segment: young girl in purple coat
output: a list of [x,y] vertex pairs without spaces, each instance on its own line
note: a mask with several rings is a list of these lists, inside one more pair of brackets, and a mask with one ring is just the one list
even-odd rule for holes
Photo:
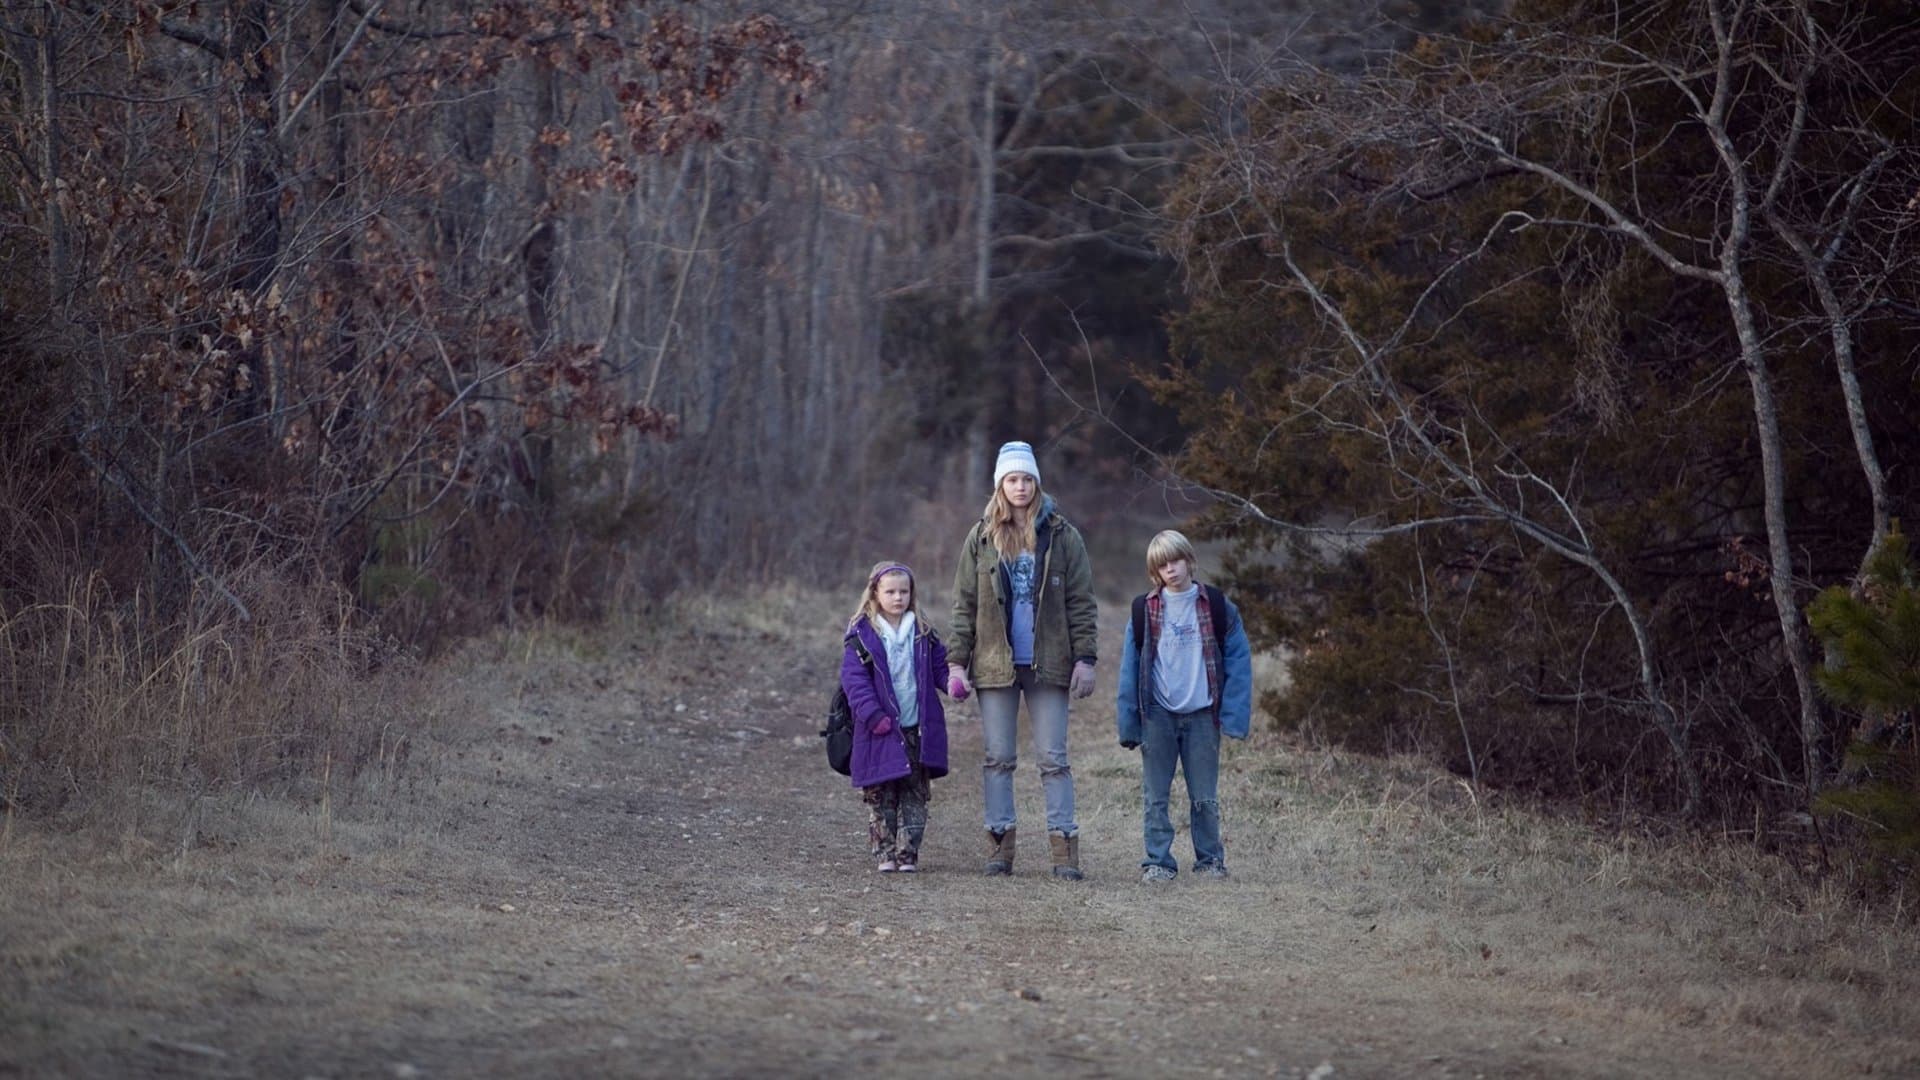
[[[940,675],[947,666],[945,645],[918,615],[912,572],[903,564],[883,562],[873,566],[860,606],[848,626],[840,679],[854,719],[850,778],[870,810],[870,842],[880,872],[916,872],[926,822],[931,780],[948,772],[947,740]],[[864,660],[855,641],[865,648]]]

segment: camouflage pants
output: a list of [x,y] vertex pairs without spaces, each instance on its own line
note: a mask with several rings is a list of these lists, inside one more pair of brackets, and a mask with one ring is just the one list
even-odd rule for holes
[[920,761],[920,733],[917,727],[903,729],[911,771],[906,777],[862,788],[862,798],[869,809],[869,828],[870,850],[877,857],[913,862],[917,860],[927,819],[927,810],[930,799],[930,780]]

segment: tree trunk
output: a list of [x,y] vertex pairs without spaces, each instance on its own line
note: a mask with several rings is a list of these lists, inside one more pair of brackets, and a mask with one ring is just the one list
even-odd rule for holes
[[[996,143],[999,45],[997,35],[990,34],[986,42],[979,116],[975,139],[976,189],[975,204],[974,270],[969,312],[976,329],[976,338],[981,352],[977,371],[990,383],[996,383],[1001,369],[991,350],[991,272],[993,256],[995,190],[997,179],[997,148]],[[961,479],[968,497],[977,496],[984,500],[990,492],[992,478],[991,447],[994,410],[983,401],[975,408],[967,429]]]
[[[1775,233],[1794,250],[1826,317],[1833,350],[1835,366],[1859,462],[1869,490],[1873,531],[1859,571],[1864,576],[1866,563],[1890,530],[1893,508],[1871,430],[1858,377],[1852,330],[1853,323],[1835,289],[1826,262],[1802,237],[1772,212],[1767,217]],[[1829,250],[1837,252],[1842,236],[1837,234]]]
[[1869,424],[1856,368],[1850,319],[1836,293],[1825,268],[1815,263],[1809,272],[1828,321],[1833,345],[1835,365],[1847,411],[1851,432],[1871,499],[1872,535],[1861,565],[1863,575],[1866,562],[1890,531],[1893,509]]
[[[268,0],[245,0],[232,10],[230,62],[239,68],[240,153],[238,246],[228,272],[227,285],[256,303],[267,296],[280,267],[282,252],[281,202],[283,194],[276,97],[277,69]],[[234,397],[246,415],[263,422],[244,430],[250,440],[267,443],[272,432],[266,424],[274,414],[275,373],[268,369],[264,339],[243,348],[234,338],[224,338],[224,346],[233,350],[256,377]]]
[[[532,135],[534,142],[528,170],[526,195],[533,224],[521,251],[530,351],[537,356],[554,345],[554,330],[551,306],[557,274],[557,230],[549,203],[548,174],[557,162],[557,149],[544,141],[541,136],[553,125],[557,114],[555,72],[545,55],[537,51],[531,63],[533,86]],[[534,498],[540,505],[548,505],[554,496],[552,439],[543,432],[528,433],[525,440]]]
[[810,282],[807,312],[806,378],[801,382],[803,441],[818,448],[806,482],[816,488],[828,483],[837,471],[845,471],[848,462],[834,451],[834,432],[838,427],[834,402],[836,378],[832,353],[838,346],[837,334],[830,339],[828,332],[831,274],[824,228],[826,194],[825,177],[816,171],[812,188],[807,247],[807,271]]
[[243,123],[241,214],[242,247],[234,269],[233,288],[261,297],[277,271],[281,248],[280,184],[274,103],[275,73],[270,47],[269,14],[266,0],[248,0],[234,10],[233,58],[240,68]]
[[[348,173],[351,166],[349,124],[345,108],[342,76],[336,72],[319,92],[321,131],[326,143],[328,157],[322,218],[335,230],[336,237],[323,254],[323,273],[336,283],[337,307],[333,321],[332,341],[325,362],[329,371],[344,378],[358,363],[354,327],[355,299],[361,289],[355,271],[353,230],[345,226],[350,215]],[[342,61],[340,26],[350,10],[344,0],[329,0],[322,13],[326,21],[322,41],[322,53],[330,70]],[[351,424],[353,403],[349,402],[337,413],[337,425]],[[283,433],[283,425],[275,424],[276,437]]]
[[971,300],[976,311],[984,311],[990,301],[990,279],[993,249],[994,210],[997,169],[997,148],[996,144],[997,108],[998,40],[991,36],[986,43],[979,114],[974,147],[976,173],[975,212],[975,253]]
[[1818,792],[1824,777],[1823,745],[1824,726],[1813,685],[1811,652],[1796,595],[1793,558],[1785,501],[1787,483],[1777,405],[1762,344],[1754,322],[1737,259],[1737,247],[1730,243],[1722,253],[1723,285],[1740,343],[1743,367],[1748,375],[1760,448],[1764,494],[1764,518],[1768,537],[1771,588],[1782,634],[1783,649],[1795,682],[1798,696],[1806,789],[1810,795]]
[[556,277],[557,231],[549,205],[548,175],[557,163],[557,149],[540,138],[554,124],[557,108],[554,70],[544,56],[537,55],[532,64],[533,92],[532,133],[535,140],[527,180],[527,200],[533,222],[522,251],[526,309],[532,348],[537,352],[551,346],[553,332],[551,304]]
[[48,302],[50,310],[63,310],[69,298],[71,253],[61,198],[61,153],[62,133],[58,111],[59,98],[58,71],[60,8],[51,1],[40,4],[42,19],[38,41],[39,108],[44,129],[41,160],[42,177],[47,193]]
[[1756,326],[1740,263],[1751,240],[1753,206],[1745,158],[1739,153],[1726,123],[1737,87],[1734,59],[1740,11],[1726,12],[1716,0],[1708,0],[1708,16],[1718,51],[1713,96],[1701,118],[1728,179],[1728,229],[1719,246],[1719,284],[1726,297],[1740,346],[1742,365],[1748,375],[1760,448],[1764,494],[1764,516],[1768,537],[1771,587],[1782,635],[1782,646],[1797,690],[1806,789],[1810,796],[1818,791],[1823,779],[1823,722],[1813,686],[1811,653],[1797,597],[1786,506],[1787,481],[1777,405],[1761,337]]

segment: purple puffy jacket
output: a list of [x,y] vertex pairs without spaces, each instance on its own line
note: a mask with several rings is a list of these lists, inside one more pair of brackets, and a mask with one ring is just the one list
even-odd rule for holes
[[[854,787],[867,787],[904,777],[911,773],[904,738],[897,724],[886,736],[875,736],[871,729],[884,718],[897,718],[899,712],[884,644],[866,616],[859,617],[848,632],[840,676],[854,720],[850,781]],[[930,777],[942,777],[948,772],[948,740],[941,694],[945,692],[947,662],[945,644],[923,623],[914,640],[913,659],[917,687],[921,761]],[[851,642],[857,634],[873,660],[870,668],[861,661]]]

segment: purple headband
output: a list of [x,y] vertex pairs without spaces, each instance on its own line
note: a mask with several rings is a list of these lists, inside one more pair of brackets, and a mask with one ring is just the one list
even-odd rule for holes
[[905,564],[891,563],[874,572],[869,579],[870,586],[889,573],[898,572],[905,573],[911,581],[914,577],[913,572]]

